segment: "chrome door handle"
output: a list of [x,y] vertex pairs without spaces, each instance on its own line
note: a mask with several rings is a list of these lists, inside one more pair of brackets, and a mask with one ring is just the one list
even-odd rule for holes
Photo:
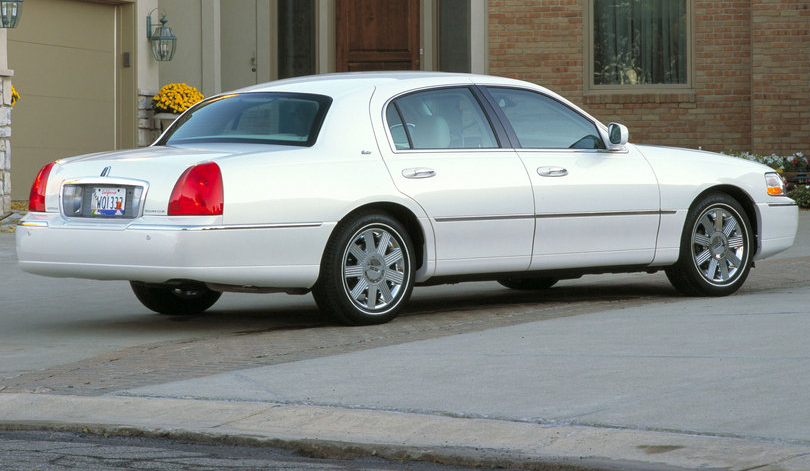
[[437,174],[433,169],[421,167],[416,168],[407,168],[402,170],[403,177],[411,179],[420,179],[433,177]]
[[566,168],[555,166],[547,166],[545,167],[541,167],[537,168],[537,172],[540,176],[549,177],[560,177],[567,176],[568,172]]

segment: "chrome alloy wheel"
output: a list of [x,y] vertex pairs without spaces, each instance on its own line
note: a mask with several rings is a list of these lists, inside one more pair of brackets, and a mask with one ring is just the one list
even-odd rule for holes
[[362,228],[353,235],[343,254],[342,263],[343,287],[347,296],[357,308],[369,314],[383,314],[394,308],[400,298],[408,279],[408,257],[406,246],[391,227],[381,224],[374,224]]
[[745,239],[748,233],[743,221],[733,209],[724,205],[716,205],[708,208],[698,217],[692,232],[692,256],[693,262],[699,272],[709,283],[717,285],[724,285],[732,282],[746,265],[748,256],[747,249],[748,245]]

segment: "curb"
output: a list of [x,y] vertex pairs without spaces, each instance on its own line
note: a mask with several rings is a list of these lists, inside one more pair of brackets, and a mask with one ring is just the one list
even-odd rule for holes
[[7,430],[47,429],[122,436],[140,436],[285,448],[316,456],[343,458],[374,456],[395,460],[427,461],[454,465],[566,470],[654,470],[667,471],[691,469],[766,470],[797,471],[810,469],[810,446],[767,442],[750,439],[698,436],[689,434],[519,422],[288,404],[132,397],[95,397],[2,393],[0,397],[0,428]]

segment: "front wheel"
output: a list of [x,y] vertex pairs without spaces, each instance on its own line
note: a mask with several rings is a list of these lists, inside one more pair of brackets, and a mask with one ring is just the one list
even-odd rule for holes
[[398,221],[384,213],[362,213],[352,216],[339,224],[325,250],[319,279],[312,291],[319,308],[340,322],[351,325],[368,325],[388,322],[397,315],[410,296],[414,284],[413,247],[407,232]]
[[147,308],[160,314],[173,315],[192,315],[201,313],[213,305],[221,296],[221,292],[211,290],[202,285],[186,286],[180,286],[156,284],[150,284],[131,280],[130,285],[138,300]]
[[733,293],[741,287],[750,272],[753,258],[753,235],[749,220],[744,210],[736,200],[724,194],[717,193],[706,196],[688,212],[682,236],[679,260],[676,264],[666,270],[667,276],[674,287],[684,294],[694,296],[725,296]]

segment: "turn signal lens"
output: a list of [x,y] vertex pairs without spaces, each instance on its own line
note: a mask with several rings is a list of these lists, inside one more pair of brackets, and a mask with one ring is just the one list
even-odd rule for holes
[[168,209],[168,215],[219,215],[223,214],[224,198],[223,185],[221,171],[218,165],[214,161],[189,167],[179,178],[172,192]]
[[766,186],[768,195],[773,196],[782,196],[786,194],[784,181],[781,176],[777,173],[773,172],[765,173]]
[[29,211],[36,212],[46,212],[45,199],[48,179],[51,171],[56,162],[51,162],[41,168],[33,182],[29,195]]

